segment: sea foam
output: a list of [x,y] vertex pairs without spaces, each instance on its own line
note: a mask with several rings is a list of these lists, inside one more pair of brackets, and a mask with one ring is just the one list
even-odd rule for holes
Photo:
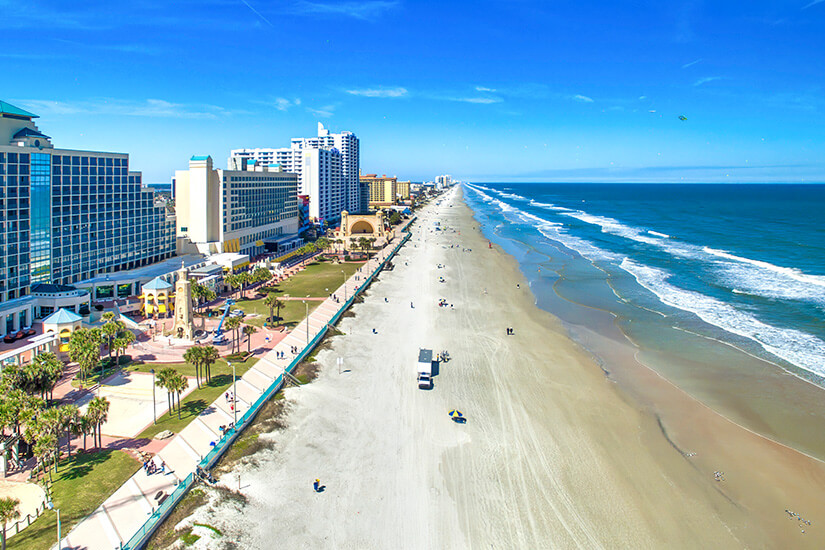
[[758,344],[766,351],[798,367],[821,376],[825,376],[825,371],[821,359],[825,354],[825,341],[807,333],[798,330],[771,326],[761,321],[749,313],[744,312],[731,305],[697,292],[682,289],[668,282],[670,274],[665,271],[638,263],[625,257],[619,266],[632,275],[640,285],[654,294],[664,303],[674,308],[693,313],[705,322],[728,332],[748,339]]

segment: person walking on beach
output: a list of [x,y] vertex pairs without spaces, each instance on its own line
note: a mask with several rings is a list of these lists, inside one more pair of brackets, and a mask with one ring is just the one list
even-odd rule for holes
[[320,485],[320,481],[319,479],[315,479],[313,483],[313,488],[316,493],[319,492]]

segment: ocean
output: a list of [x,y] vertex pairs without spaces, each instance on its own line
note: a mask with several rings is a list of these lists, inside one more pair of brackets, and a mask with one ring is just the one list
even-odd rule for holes
[[[639,360],[706,402],[712,401],[720,379],[736,377],[743,384],[769,374],[792,374],[825,388],[825,192],[825,185],[661,184],[607,184],[481,183],[464,185],[464,195],[487,237],[516,257],[536,297],[536,302],[573,328],[582,327],[597,332],[610,325],[638,349]],[[587,311],[607,312],[611,322],[593,315]],[[609,357],[599,357],[609,367]],[[736,379],[728,387],[736,388]]]

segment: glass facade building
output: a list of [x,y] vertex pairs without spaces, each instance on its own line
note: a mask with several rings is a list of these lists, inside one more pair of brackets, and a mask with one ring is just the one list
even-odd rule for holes
[[[0,331],[18,311],[3,313],[15,301],[30,295],[32,285],[38,283],[68,285],[103,274],[147,265],[174,256],[176,252],[175,217],[164,205],[156,204],[154,190],[142,187],[142,174],[130,171],[128,154],[54,149],[48,136],[43,135],[32,122],[34,115],[0,101],[0,245]],[[18,325],[18,315],[12,325]]]

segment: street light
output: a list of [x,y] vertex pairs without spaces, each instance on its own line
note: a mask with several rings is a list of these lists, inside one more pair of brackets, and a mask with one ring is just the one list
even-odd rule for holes
[[51,510],[54,509],[57,514],[57,550],[62,550],[61,541],[61,529],[60,512],[59,508],[55,509],[54,504],[50,498],[47,503],[47,507]]
[[153,401],[153,424],[156,424],[156,410],[155,387],[155,371],[154,369],[150,369],[150,371],[152,375],[152,379]]
[[[309,318],[308,305],[308,301],[305,300],[304,303],[306,307],[306,337],[307,345],[309,342]],[[307,294],[307,298],[311,297]]]
[[233,380],[233,414],[234,418],[233,427],[237,430],[237,390],[236,392],[237,385],[237,381],[235,367],[234,365],[230,363],[231,368],[232,366]]

